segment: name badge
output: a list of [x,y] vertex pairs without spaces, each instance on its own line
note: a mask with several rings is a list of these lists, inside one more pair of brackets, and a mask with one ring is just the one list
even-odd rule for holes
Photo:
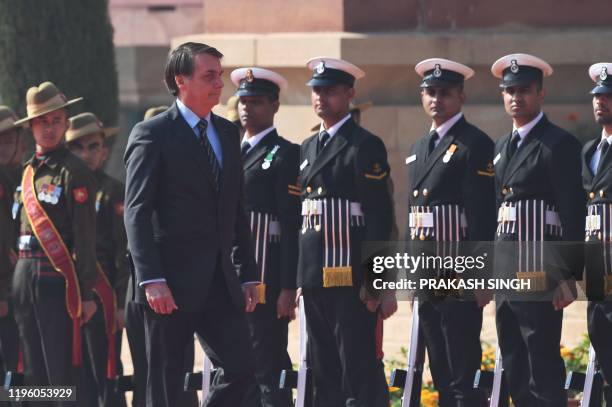
[[308,160],[306,159],[301,163],[300,167],[300,171],[303,171],[304,169],[308,164]]
[[498,153],[494,159],[493,161],[493,165],[496,165],[498,161],[499,161],[501,157],[501,153]]
[[416,161],[417,157],[415,153],[414,155],[412,155],[406,158],[405,162],[406,164],[407,165],[415,161]]

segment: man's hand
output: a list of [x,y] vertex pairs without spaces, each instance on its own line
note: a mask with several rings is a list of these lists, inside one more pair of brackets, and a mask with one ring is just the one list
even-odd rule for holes
[[576,283],[573,278],[571,279],[562,281],[555,289],[553,296],[553,305],[556,311],[561,310],[573,302],[577,298]]
[[474,292],[474,296],[478,306],[481,308],[485,307],[492,299],[493,297],[493,292],[490,290],[475,290]]
[[296,316],[295,310],[296,304],[295,302],[296,290],[288,289],[282,289],[277,301],[277,318],[280,319],[287,316],[290,320],[294,320]]
[[82,323],[83,324],[87,323],[93,316],[95,313],[97,309],[97,305],[95,301],[96,300],[90,300],[86,301],[82,301],[82,313],[81,317]]
[[125,310],[123,309],[117,309],[116,312],[115,316],[116,326],[118,331],[122,331],[124,329],[125,325]]
[[258,302],[258,295],[257,284],[243,284],[242,289],[246,306],[245,307],[245,312],[253,312],[255,309]]
[[149,305],[154,312],[160,314],[171,314],[174,310],[178,309],[171,292],[169,288],[165,282],[153,282],[145,285],[145,291],[147,300]]
[[5,300],[0,300],[0,318],[3,318],[7,316],[8,314],[8,302]]
[[379,312],[381,317],[385,320],[392,316],[396,312],[398,308],[396,296],[394,291],[388,292],[383,293],[379,307]]

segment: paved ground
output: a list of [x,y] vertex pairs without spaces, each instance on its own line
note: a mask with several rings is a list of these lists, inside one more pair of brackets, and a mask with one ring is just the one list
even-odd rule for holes
[[[385,322],[384,350],[386,359],[393,358],[400,359],[400,348],[409,346],[409,331],[412,311],[408,302],[400,301],[398,312],[392,318]],[[572,347],[578,344],[587,330],[586,325],[586,302],[574,302],[565,311],[562,338],[562,343],[567,346]],[[494,312],[494,304],[489,304],[484,311],[484,321],[481,339],[495,346],[497,341],[495,329]],[[299,330],[298,323],[294,321],[290,325],[289,351],[293,360],[298,361]],[[122,358],[126,374],[131,374],[132,367],[127,340],[123,339]],[[202,352],[199,346],[196,346],[195,370],[201,370],[202,358]],[[128,401],[131,401],[131,393],[128,393]]]

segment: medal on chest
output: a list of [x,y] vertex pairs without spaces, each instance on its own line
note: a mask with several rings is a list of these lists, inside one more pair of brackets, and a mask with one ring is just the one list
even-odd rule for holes
[[53,184],[43,183],[39,192],[37,196],[39,201],[55,205],[59,202],[59,199],[61,195],[62,188],[58,186]]
[[261,166],[261,168],[265,170],[269,169],[273,160],[275,154],[276,154],[280,147],[279,145],[275,145],[275,147],[269,152],[268,153],[264,159],[264,161]]
[[446,152],[443,158],[443,162],[446,163],[448,163],[457,149],[457,145],[452,143]]

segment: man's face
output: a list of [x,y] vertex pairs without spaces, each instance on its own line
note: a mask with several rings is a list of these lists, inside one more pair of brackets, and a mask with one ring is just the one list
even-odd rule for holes
[[218,104],[222,89],[224,85],[221,76],[223,72],[221,68],[220,60],[212,55],[203,53],[195,56],[194,61],[194,69],[191,76],[177,75],[175,79],[179,88],[179,94],[181,99],[186,105],[198,108],[211,108]]
[[545,93],[543,89],[539,89],[538,83],[534,82],[529,85],[510,86],[503,89],[502,94],[504,102],[504,106],[507,113],[514,119],[529,119],[535,117],[541,111]]
[[61,142],[68,127],[67,112],[63,109],[59,109],[35,118],[30,121],[31,128],[36,144],[44,150],[51,150],[57,147]]
[[460,112],[465,101],[465,94],[460,86],[429,86],[421,90],[421,95],[422,105],[427,115],[431,117],[436,123],[442,124]]
[[349,105],[355,94],[354,88],[347,85],[339,84],[340,85],[326,86],[316,86],[312,87],[311,96],[311,103],[316,114],[322,119],[331,118],[339,119],[348,113],[349,109]]
[[89,134],[71,142],[68,145],[69,150],[83,160],[92,171],[100,170],[108,154],[108,149],[104,144],[104,136],[100,133],[96,133],[94,134]]
[[241,124],[252,135],[264,130],[273,125],[274,116],[278,110],[279,106],[279,102],[277,101],[272,102],[267,96],[241,96],[238,105],[238,112]]
[[17,152],[19,145],[19,135],[17,129],[13,129],[0,133],[0,165],[12,165],[16,159],[20,159],[22,157],[16,158],[19,152]]
[[592,99],[594,115],[595,119],[597,123],[603,126],[612,125],[612,93],[600,94],[594,94]]

